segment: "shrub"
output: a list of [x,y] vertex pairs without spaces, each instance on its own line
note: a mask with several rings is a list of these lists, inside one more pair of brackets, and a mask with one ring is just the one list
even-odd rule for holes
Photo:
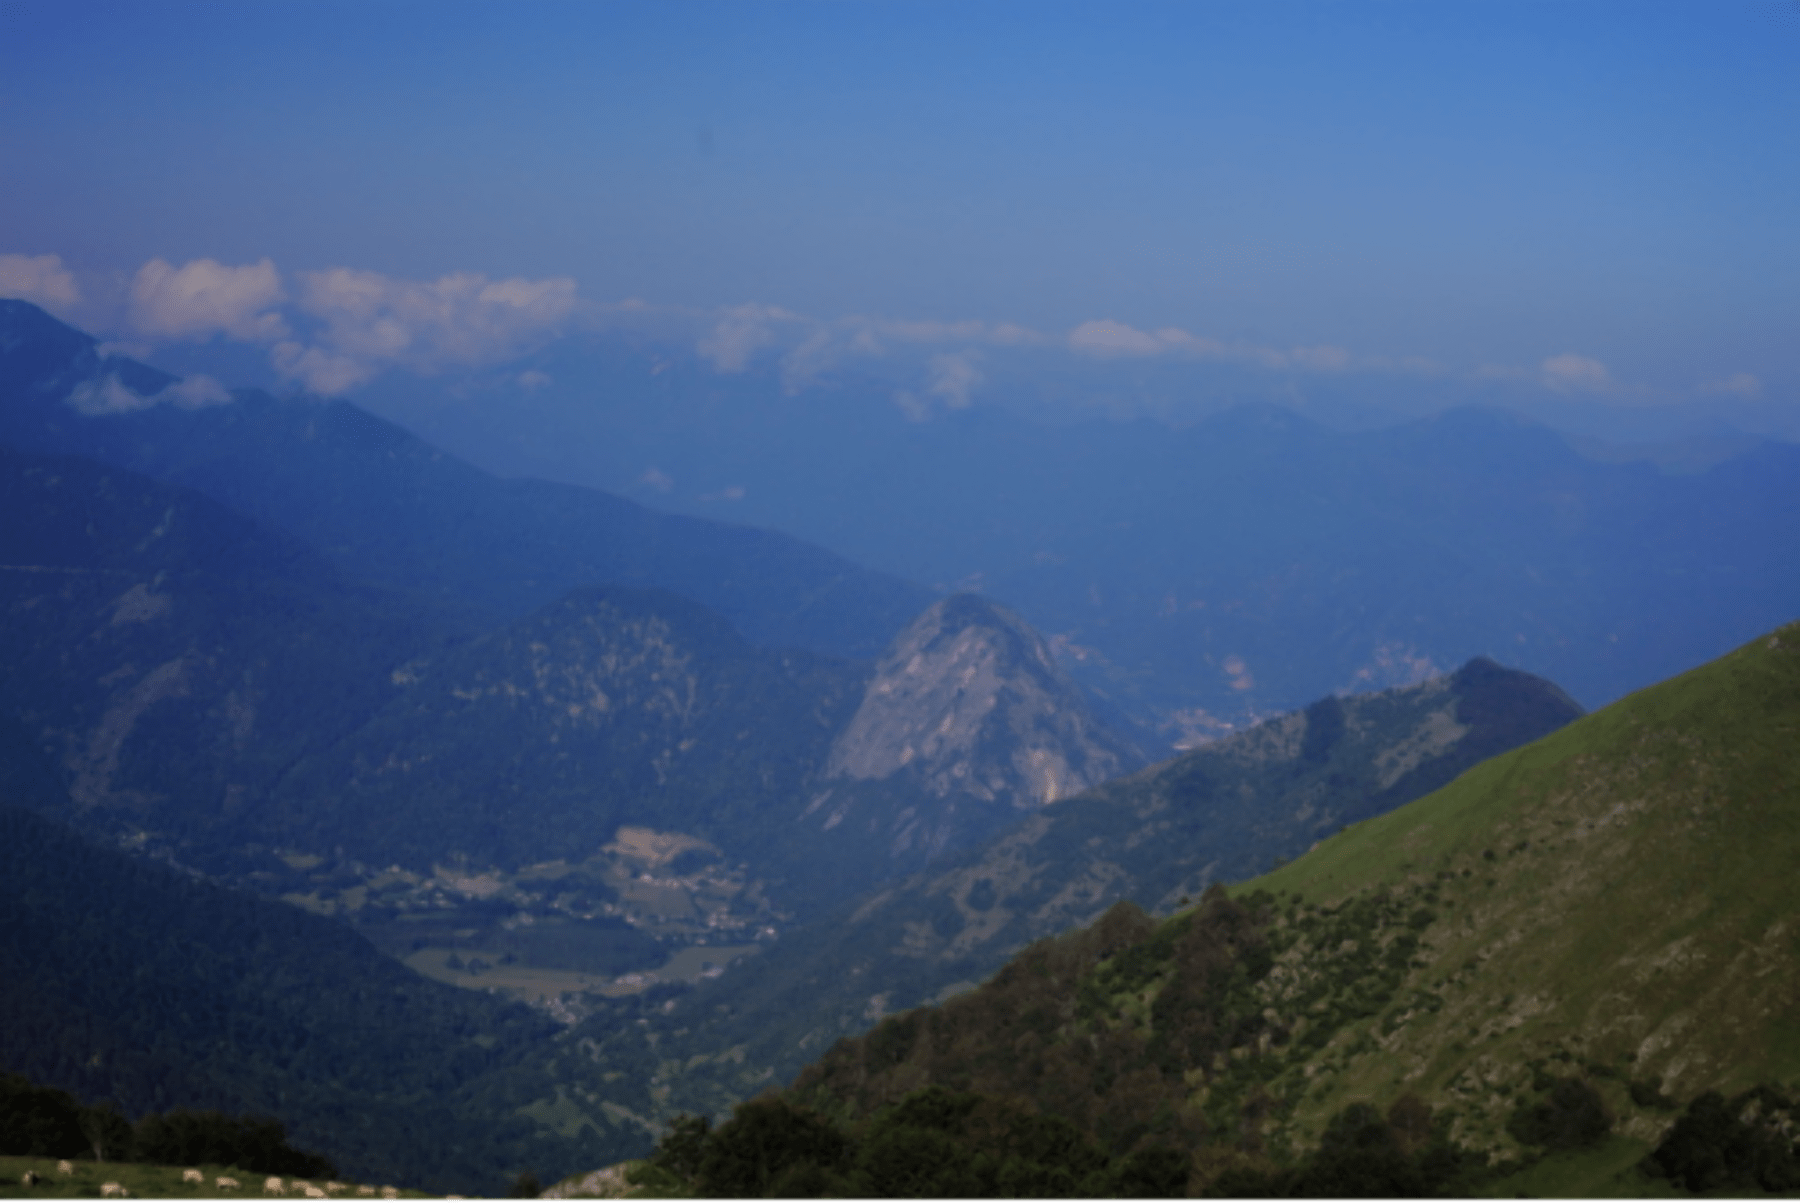
[[1547,1099],[1539,1103],[1521,1103],[1507,1122],[1507,1131],[1522,1144],[1554,1150],[1563,1150],[1588,1147],[1598,1143],[1611,1130],[1612,1119],[1598,1093],[1586,1083],[1576,1078],[1556,1080]]
[[699,1176],[700,1191],[708,1196],[762,1197],[791,1169],[809,1164],[828,1171],[842,1172],[850,1140],[818,1115],[777,1098],[762,1098],[739,1105],[732,1118],[707,1139]]
[[1793,1143],[1770,1123],[1744,1121],[1751,1102],[1761,1103],[1756,1120],[1767,1119],[1774,1108],[1786,1109],[1787,1101],[1774,1092],[1761,1087],[1727,1102],[1717,1091],[1709,1091],[1694,1099],[1661,1143],[1642,1163],[1642,1168],[1654,1176],[1667,1176],[1695,1194],[1725,1188],[1736,1190],[1756,1188],[1776,1193],[1800,1189],[1800,1163]]

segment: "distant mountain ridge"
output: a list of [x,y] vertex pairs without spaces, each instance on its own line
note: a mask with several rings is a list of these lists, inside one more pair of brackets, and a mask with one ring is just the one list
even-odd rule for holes
[[[150,402],[176,380],[125,358],[99,355],[97,342],[22,301],[0,300],[0,442],[38,453],[79,454],[198,490],[247,515],[306,539],[359,579],[423,593],[449,608],[473,611],[478,625],[524,615],[575,587],[602,582],[668,589],[717,609],[753,642],[869,658],[934,597],[927,589],[860,568],[821,549],[777,533],[653,511],[596,490],[536,481],[495,479],[350,403],[278,399],[246,390],[229,403],[198,408]],[[112,383],[138,408],[84,415],[67,402],[74,390]]]
[[[903,382],[842,367],[795,394],[770,363],[727,376],[674,348],[582,349],[571,339],[536,363],[557,379],[501,416],[489,403],[449,398],[429,384],[402,386],[369,403],[435,425],[459,447],[493,446],[492,461],[615,490],[663,509],[732,514],[815,540],[858,561],[948,590],[977,590],[1012,609],[1052,640],[1076,677],[1158,732],[1165,746],[1210,737],[1336,691],[1412,683],[1481,655],[1551,679],[1591,708],[1711,658],[1800,610],[1800,560],[1772,531],[1769,516],[1800,509],[1800,446],[1767,441],[1689,474],[1667,475],[1644,463],[1600,463],[1576,453],[1558,431],[1499,409],[1466,407],[1378,428],[1338,431],[1277,404],[1191,397],[1146,361],[1128,376],[1066,382],[1056,398],[985,387],[970,406],[908,421],[891,400]],[[1112,417],[1110,390],[1123,387],[1137,413],[1158,411],[1157,391],[1190,420]],[[1633,407],[1567,395],[1553,402],[1566,413],[1591,408],[1622,419]],[[1409,385],[1421,405],[1446,389],[1422,378]],[[715,500],[726,485],[742,487],[737,501]]]
[[12,520],[0,528],[0,652],[0,713],[17,717],[60,772],[58,793],[91,821],[111,830],[149,826],[188,844],[206,845],[244,818],[241,807],[265,795],[300,756],[344,737],[392,695],[389,670],[454,640],[454,633],[409,599],[354,584],[299,540],[259,526],[199,494],[75,457],[38,457],[0,447],[0,498]]

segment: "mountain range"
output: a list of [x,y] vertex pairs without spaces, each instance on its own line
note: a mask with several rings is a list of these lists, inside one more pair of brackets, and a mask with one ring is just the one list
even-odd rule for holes
[[[496,1165],[551,1171],[638,1155],[684,1110],[718,1115],[903,1008],[975,998],[1016,953],[1074,926],[1071,991],[1098,949],[1149,940],[1169,973],[1160,919],[1206,896],[1220,923],[1264,931],[1284,913],[1259,900],[1221,911],[1218,889],[1288,857],[1317,865],[1376,816],[1461,786],[1481,763],[1569,725],[1583,707],[1555,684],[1483,656],[1446,675],[1412,643],[1279,711],[1270,705],[1339,651],[1363,646],[1402,605],[1466,635],[1502,611],[1589,657],[1598,645],[1581,612],[1613,624],[1627,589],[1673,660],[1794,599],[1800,578],[1754,514],[1800,480],[1780,449],[1765,448],[1686,482],[1634,469],[1603,487],[1526,428],[1479,416],[1386,436],[1384,456],[1345,467],[1334,438],[1272,410],[1222,415],[1204,476],[1245,486],[1250,463],[1290,459],[1297,478],[1224,524],[1168,543],[1167,560],[1286,584],[1221,609],[1274,632],[1272,671],[1234,651],[1218,661],[1234,709],[1192,705],[1181,653],[1141,623],[1102,652],[1071,627],[1050,635],[985,591],[938,594],[780,534],[656,512],[588,488],[492,477],[353,405],[262,394],[201,395],[16,301],[0,308],[0,608],[0,799],[33,866],[4,879],[21,1033],[4,1057],[50,1085],[144,1109],[196,1104],[280,1111],[305,1143],[375,1176],[492,1192]],[[1083,563],[1127,584],[1146,558],[1078,507],[1034,517],[1083,544]],[[1504,532],[1493,526],[1511,460],[1536,471],[1525,516]],[[178,1053],[239,1009],[249,1018],[188,1065]],[[352,1031],[359,1008],[380,1016],[386,1054]],[[1272,1175],[1283,1162],[1246,1145],[1237,1168]],[[1312,1119],[1270,1135],[1304,1156]],[[1633,674],[1658,661],[1635,642],[1616,653]],[[1373,497],[1405,520],[1383,526],[1355,507]],[[344,983],[394,990],[391,1010]],[[382,1064],[391,1088],[343,1065]],[[1464,494],[1406,491],[1427,476]],[[138,983],[115,1004],[104,982]],[[1356,484],[1373,463],[1388,484]]]
[[[1555,681],[1590,709],[1706,660],[1791,617],[1800,592],[1791,545],[1766,537],[1766,516],[1800,506],[1800,448],[1738,436],[1709,456],[1664,467],[1475,401],[1508,399],[1475,391],[1447,410],[1448,385],[1368,381],[1369,394],[1405,389],[1437,415],[1328,426],[1266,390],[1219,382],[1211,392],[1116,360],[1062,389],[1082,403],[1062,406],[1048,392],[984,387],[970,404],[908,415],[876,360],[793,385],[771,363],[724,375],[680,346],[568,339],[529,365],[553,384],[531,392],[492,381],[463,395],[429,381],[370,391],[365,402],[496,470],[601,487],[662,508],[758,523],[810,539],[859,562],[950,591],[973,588],[1007,605],[1049,638],[1073,673],[1144,723],[1164,746],[1218,734],[1337,691],[1410,683],[1482,655]],[[1560,397],[1542,413],[1591,433],[1665,422],[1674,409]],[[1111,415],[1119,388],[1136,398],[1167,396],[1170,418]]]

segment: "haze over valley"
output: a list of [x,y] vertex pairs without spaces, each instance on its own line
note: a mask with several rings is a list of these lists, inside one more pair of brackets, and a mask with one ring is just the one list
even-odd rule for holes
[[721,5],[241,8],[14,4],[0,25],[0,828],[0,1177],[43,1173],[73,1192],[117,1162],[139,1191],[173,1192],[150,1163],[465,1194],[1000,1195],[1782,1192],[1800,1188],[1792,912],[1800,533],[1800,377],[1796,16],[1781,5]]

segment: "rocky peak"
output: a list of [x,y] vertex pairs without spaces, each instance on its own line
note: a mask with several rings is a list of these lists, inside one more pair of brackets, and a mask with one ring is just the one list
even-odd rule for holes
[[898,635],[878,665],[854,717],[832,746],[826,776],[877,781],[910,770],[930,793],[942,797],[957,794],[1025,809],[1053,802],[1142,765],[1139,749],[1095,719],[1080,688],[1056,663],[1044,639],[1013,612],[981,597],[960,593],[934,604]]

